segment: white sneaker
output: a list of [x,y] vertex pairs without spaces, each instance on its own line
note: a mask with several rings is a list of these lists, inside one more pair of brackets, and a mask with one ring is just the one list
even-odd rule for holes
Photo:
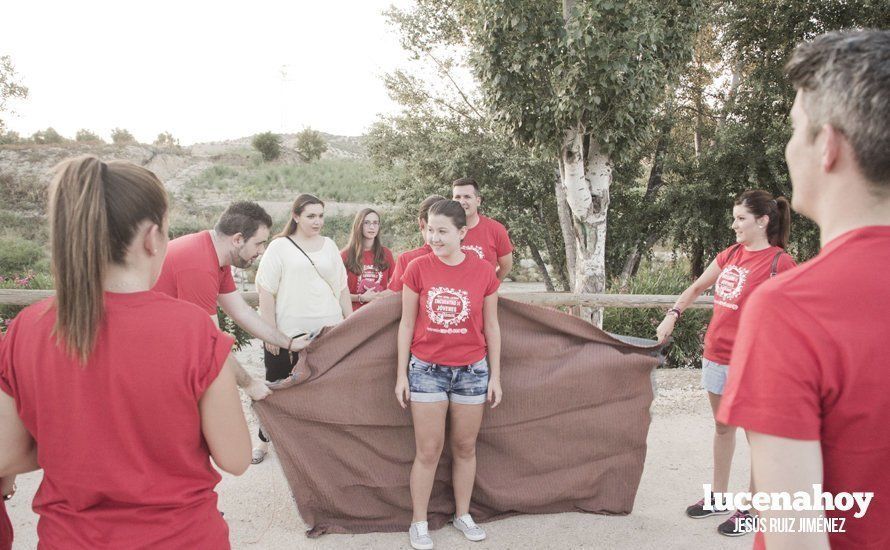
[[459,517],[455,517],[452,522],[455,528],[462,532],[467,539],[471,541],[480,541],[486,539],[486,534],[484,530],[476,524],[470,514],[465,514]]
[[432,539],[428,533],[428,521],[421,521],[412,523],[409,529],[409,534],[411,546],[416,550],[432,550],[434,546]]

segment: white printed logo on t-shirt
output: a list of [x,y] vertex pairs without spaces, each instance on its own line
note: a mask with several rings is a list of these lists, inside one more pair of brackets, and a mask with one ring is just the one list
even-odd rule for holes
[[461,245],[461,250],[466,252],[471,251],[477,254],[480,259],[484,260],[485,256],[482,247],[477,245]]
[[715,284],[715,294],[724,300],[735,300],[740,296],[750,270],[734,265],[729,265],[721,271]]
[[459,329],[453,328],[467,320],[470,313],[470,305],[468,291],[443,287],[431,287],[428,292],[426,307],[427,314],[432,324],[444,327],[440,329],[429,327],[430,331],[444,333],[466,333],[466,328]]
[[378,291],[382,290],[382,285],[383,273],[376,269],[376,268],[372,263],[371,265],[365,264],[361,275],[358,281],[358,289],[361,293],[366,290]]

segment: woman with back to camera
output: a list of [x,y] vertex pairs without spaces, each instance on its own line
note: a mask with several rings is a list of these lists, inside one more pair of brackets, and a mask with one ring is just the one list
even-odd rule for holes
[[390,249],[382,245],[381,240],[382,223],[379,214],[371,208],[364,208],[356,214],[352,227],[348,244],[340,253],[347,272],[349,293],[354,311],[377,298],[388,294],[387,289],[395,267],[395,261]]
[[[259,296],[259,310],[261,318],[285,334],[293,337],[316,333],[326,326],[334,325],[342,321],[353,311],[347,286],[347,274],[338,249],[333,240],[321,234],[324,223],[324,202],[310,194],[299,194],[292,207],[290,218],[285,227],[268,246],[260,261],[256,277],[256,286]],[[264,350],[264,361],[267,381],[274,382],[288,377],[297,361],[297,354],[267,343]],[[252,463],[257,464],[263,461],[268,451],[268,439],[261,428],[259,432],[260,443],[253,450]]]
[[123,161],[105,163],[94,157],[82,157],[60,163],[51,187],[49,211],[55,296],[25,308],[10,325],[0,355],[0,477],[43,468],[43,478],[32,505],[40,517],[37,528],[41,548],[229,548],[228,527],[218,511],[214,488],[220,479],[209,458],[221,469],[239,476],[249,464],[250,439],[234,380],[231,337],[220,332],[199,307],[150,291],[162,267],[168,240],[167,196],[160,181],[148,170]]
[[[747,299],[758,286],[776,274],[790,269],[797,264],[786,251],[790,233],[790,205],[784,197],[775,198],[765,190],[748,190],[739,195],[732,210],[733,217],[732,228],[736,235],[736,243],[719,253],[699,278],[683,292],[657,328],[657,339],[662,342],[670,336],[683,311],[710,287],[714,285],[714,311],[706,333],[702,364],[702,386],[706,390],[715,420],[715,431],[713,441],[713,469],[712,492],[727,492],[732,460],[735,448],[736,428],[717,422],[716,417],[728,373],[731,353],[742,310]],[[751,521],[742,521],[752,516],[746,511],[738,511],[718,526],[718,532],[728,536],[743,535],[750,531]],[[731,513],[730,509],[712,505],[706,509],[704,499],[686,508],[687,516],[696,519]]]
[[395,394],[403,409],[410,403],[415,436],[416,453],[410,475],[413,517],[408,536],[412,547],[419,550],[434,548],[428,531],[427,510],[441,451],[444,446],[446,419],[450,419],[449,440],[452,457],[452,481],[455,505],[453,524],[469,541],[485,540],[486,532],[475,523],[469,512],[476,471],[476,441],[481,424],[486,400],[497,406],[501,400],[500,363],[501,340],[497,312],[499,280],[492,265],[473,254],[464,253],[459,246],[467,231],[465,211],[457,201],[443,200],[432,205],[428,211],[427,241],[434,252],[414,259],[407,267],[403,277],[402,302],[403,309],[398,334],[398,359]]

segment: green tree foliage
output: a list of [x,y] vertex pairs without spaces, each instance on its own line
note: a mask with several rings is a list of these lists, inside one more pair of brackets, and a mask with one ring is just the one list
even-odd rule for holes
[[120,145],[137,144],[136,140],[132,134],[128,130],[120,128],[114,128],[111,133],[112,142],[116,145]]
[[81,129],[76,132],[75,141],[81,143],[88,143],[101,144],[105,142],[95,133],[89,130],[85,129]]
[[308,162],[312,162],[319,159],[323,153],[327,151],[328,147],[327,143],[320,132],[307,128],[298,133],[296,137],[295,148],[302,159]]
[[271,132],[266,132],[264,133],[258,134],[252,139],[252,144],[255,149],[261,153],[264,161],[271,161],[279,158],[281,151],[281,137]]
[[[23,99],[27,97],[28,93],[28,88],[19,83],[15,68],[9,55],[0,56],[0,115],[7,111],[7,102],[11,99]],[[4,120],[0,116],[0,137],[6,133]]]
[[171,132],[161,132],[157,137],[153,144],[158,147],[174,149],[180,148],[179,140],[174,137]]
[[51,127],[47,128],[47,129],[36,132],[32,135],[31,140],[36,144],[59,144],[63,143],[67,140]]

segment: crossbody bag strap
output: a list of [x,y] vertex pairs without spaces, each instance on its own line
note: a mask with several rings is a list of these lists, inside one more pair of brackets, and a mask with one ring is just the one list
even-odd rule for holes
[[784,252],[784,250],[779,250],[775,255],[772,261],[771,265],[770,274],[770,278],[776,276],[778,272],[778,263],[780,258]]
[[316,265],[309,255],[289,236],[285,237],[303,254],[310,263],[319,277],[323,280],[331,291],[336,300],[338,296],[333,287],[327,279],[321,274]]

